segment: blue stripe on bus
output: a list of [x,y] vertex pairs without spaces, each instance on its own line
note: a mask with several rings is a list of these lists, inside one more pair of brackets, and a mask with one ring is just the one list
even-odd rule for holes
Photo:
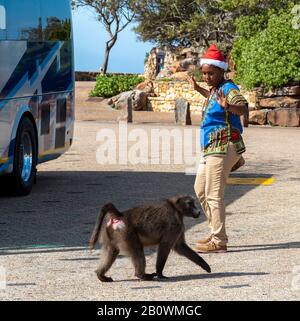
[[42,65],[40,65],[43,70],[49,62],[59,49],[61,46],[61,42],[59,42],[55,44],[53,48],[52,48],[50,52],[41,64]]
[[35,81],[38,77],[38,61],[36,61],[36,70],[32,76],[30,80],[30,85],[32,86]]

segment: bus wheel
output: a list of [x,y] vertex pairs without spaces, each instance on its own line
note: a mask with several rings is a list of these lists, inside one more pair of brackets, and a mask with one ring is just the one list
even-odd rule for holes
[[21,121],[17,132],[15,145],[14,156],[12,179],[11,179],[13,191],[17,196],[24,196],[29,194],[35,181],[36,174],[37,156],[37,141],[34,128],[32,122],[28,117],[24,117]]

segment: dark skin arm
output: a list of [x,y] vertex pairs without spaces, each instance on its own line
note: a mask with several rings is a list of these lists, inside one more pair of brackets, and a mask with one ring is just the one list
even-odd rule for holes
[[247,112],[247,106],[246,104],[242,105],[238,105],[230,104],[228,103],[223,91],[222,91],[220,95],[217,97],[217,101],[220,106],[226,110],[236,115],[242,116],[243,115]]
[[210,94],[209,90],[206,89],[198,85],[196,81],[193,76],[188,76],[187,80],[188,80],[192,87],[192,88],[198,92],[206,98],[208,98]]

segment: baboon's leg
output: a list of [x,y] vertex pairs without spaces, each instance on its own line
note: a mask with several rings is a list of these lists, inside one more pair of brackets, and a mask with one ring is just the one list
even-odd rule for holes
[[211,268],[210,267],[202,257],[201,257],[186,244],[184,238],[180,238],[176,243],[174,247],[174,250],[179,254],[184,256],[196,264],[200,266],[209,273],[211,272]]
[[106,273],[110,268],[116,259],[119,253],[119,249],[116,248],[111,246],[108,246],[103,248],[102,258],[101,263],[98,269],[95,271],[99,280],[103,282],[113,282],[113,279],[105,276]]
[[145,273],[146,263],[143,246],[138,238],[139,237],[133,237],[131,234],[131,240],[127,242],[128,244],[128,248],[129,254],[132,260],[135,270],[135,276],[142,280],[152,280],[155,275],[155,273],[151,274],[147,274]]
[[156,274],[158,278],[163,278],[167,279],[168,278],[163,275],[163,270],[167,259],[171,250],[173,242],[172,244],[163,242],[159,244],[157,256],[156,267]]

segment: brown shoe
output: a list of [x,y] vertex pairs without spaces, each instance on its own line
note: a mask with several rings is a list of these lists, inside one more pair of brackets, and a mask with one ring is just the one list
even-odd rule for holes
[[195,249],[197,252],[204,253],[223,253],[227,252],[227,246],[225,245],[217,245],[212,241],[206,244],[202,244],[197,245]]
[[208,238],[202,239],[197,241],[197,244],[201,244],[199,245],[205,244],[211,241],[213,236],[214,235],[211,235],[207,237]]

